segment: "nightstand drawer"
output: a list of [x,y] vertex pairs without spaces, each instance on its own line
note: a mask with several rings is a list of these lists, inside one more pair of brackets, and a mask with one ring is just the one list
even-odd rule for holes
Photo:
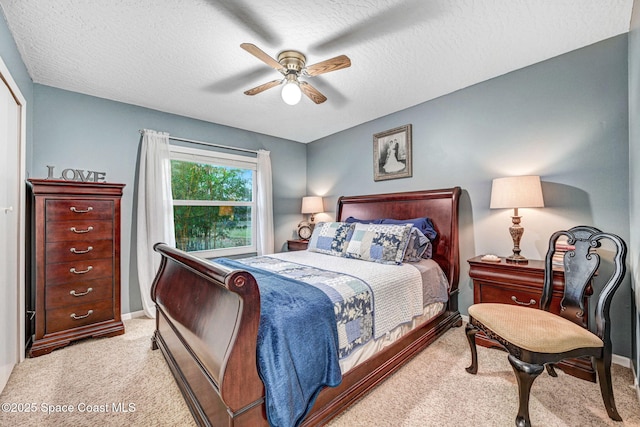
[[488,283],[480,282],[476,282],[476,286],[480,286],[480,300],[476,302],[485,303],[501,303],[505,304],[518,305],[535,308],[539,308],[540,304],[540,294],[538,293],[493,285]]
[[307,250],[309,241],[307,240],[288,240],[287,242],[288,250],[290,251],[294,251]]

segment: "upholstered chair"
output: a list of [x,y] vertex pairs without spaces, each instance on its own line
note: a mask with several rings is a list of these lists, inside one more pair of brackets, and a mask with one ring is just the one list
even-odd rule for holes
[[[470,345],[472,362],[466,370],[475,375],[478,367],[475,334],[481,330],[487,337],[500,343],[506,350],[517,379],[519,392],[519,407],[516,419],[516,426],[530,426],[529,407],[530,390],[534,381],[546,365],[548,373],[556,377],[553,365],[564,359],[585,356],[592,357],[605,407],[610,418],[614,420],[622,420],[615,406],[610,370],[611,364],[610,316],[609,312],[611,301],[625,274],[626,243],[619,237],[588,226],[578,226],[566,231],[558,231],[551,236],[545,260],[545,276],[540,305],[540,309],[507,304],[481,303],[469,307],[469,321],[466,327],[466,334]],[[569,250],[564,254],[563,261],[565,287],[559,315],[549,312],[553,285],[553,262],[557,241],[562,235],[567,237]],[[571,320],[576,317],[583,318],[585,292],[597,271],[599,282],[605,282],[597,298],[595,309],[595,321],[590,330]],[[600,269],[600,257],[596,251],[604,240],[610,240],[614,247],[613,268],[610,276],[604,281]]]

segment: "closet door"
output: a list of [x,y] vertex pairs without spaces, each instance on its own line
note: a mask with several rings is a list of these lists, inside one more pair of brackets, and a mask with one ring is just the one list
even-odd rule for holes
[[21,321],[24,304],[23,286],[24,276],[24,260],[22,255],[24,251],[24,217],[21,189],[24,185],[22,176],[24,168],[22,156],[23,148],[22,144],[23,118],[22,110],[24,102],[6,68],[0,58],[0,183],[0,255],[0,344],[0,391],[4,388],[15,364],[22,359],[23,347],[21,330],[24,326]]

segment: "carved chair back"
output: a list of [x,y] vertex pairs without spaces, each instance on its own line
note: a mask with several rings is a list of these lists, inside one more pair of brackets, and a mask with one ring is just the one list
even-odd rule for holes
[[540,308],[548,311],[550,306],[553,287],[553,259],[557,250],[556,243],[561,236],[566,236],[568,249],[563,258],[563,265],[565,285],[563,298],[561,302],[561,316],[573,321],[576,317],[582,318],[584,314],[584,295],[600,265],[600,256],[594,249],[601,247],[603,238],[609,240],[615,245],[615,254],[613,260],[613,270],[603,286],[598,296],[595,311],[595,330],[591,330],[606,343],[610,344],[609,318],[609,310],[612,298],[623,279],[626,271],[625,260],[627,248],[625,242],[615,234],[605,233],[596,228],[587,226],[578,226],[566,231],[558,231],[551,236],[545,260],[545,279],[541,301]]

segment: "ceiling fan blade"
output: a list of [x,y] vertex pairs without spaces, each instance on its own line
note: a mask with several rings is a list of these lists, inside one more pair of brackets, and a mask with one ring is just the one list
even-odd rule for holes
[[320,62],[310,66],[306,67],[306,74],[311,76],[315,76],[329,72],[346,68],[351,66],[351,62],[349,58],[345,55],[341,55],[336,57]]
[[[325,40],[309,47],[316,53],[322,53],[345,49],[347,47],[356,45],[366,41],[373,41],[379,38],[405,31],[410,28],[418,26],[427,25],[444,13],[443,7],[438,4],[442,2],[426,2],[422,0],[406,0],[393,6],[382,7],[374,15],[367,19],[349,26],[343,31],[329,37]],[[384,4],[390,2],[378,2]],[[384,27],[384,31],[379,30]]]
[[272,45],[279,45],[281,40],[270,27],[266,18],[257,12],[256,7],[248,6],[237,0],[206,0],[210,3],[216,14],[221,13],[237,23],[237,24],[254,33],[259,39]]
[[248,90],[244,92],[244,94],[252,96],[262,92],[266,90],[279,85],[282,83],[282,79],[278,79],[258,86]]
[[301,81],[299,84],[301,91],[315,103],[320,104],[326,101],[327,99],[325,96],[312,86],[306,82]]
[[276,70],[281,71],[283,68],[283,66],[273,58],[256,46],[250,43],[243,43],[239,46],[245,50]]

